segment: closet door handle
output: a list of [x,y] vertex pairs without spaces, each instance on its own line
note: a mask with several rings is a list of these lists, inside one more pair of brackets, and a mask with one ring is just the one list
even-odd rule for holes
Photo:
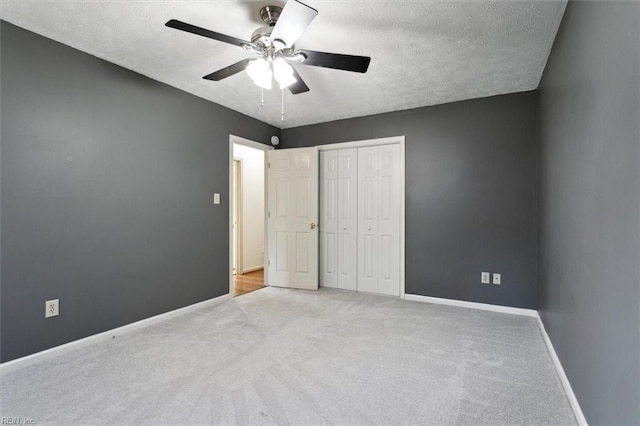
[[311,228],[312,230],[316,228],[317,226],[317,224],[313,222],[311,222],[309,226],[310,226],[310,230]]

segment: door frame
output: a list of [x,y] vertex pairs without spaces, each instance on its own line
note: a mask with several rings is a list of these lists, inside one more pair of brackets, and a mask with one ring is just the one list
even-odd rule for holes
[[400,148],[400,237],[400,297],[401,299],[405,299],[405,212],[406,208],[405,201],[405,178],[406,174],[405,161],[405,135],[398,136],[337,143],[333,143],[317,146],[318,151],[377,146],[382,145],[399,144]]
[[230,199],[229,206],[229,215],[228,219],[229,231],[229,278],[229,294],[233,296],[233,263],[232,250],[234,250],[233,243],[233,204],[232,200],[233,194],[233,168],[234,154],[233,145],[237,144],[264,151],[264,177],[263,181],[265,194],[264,201],[264,245],[265,249],[263,254],[264,276],[264,282],[266,286],[268,282],[268,269],[266,268],[268,256],[268,218],[266,213],[268,209],[268,199],[267,194],[268,186],[268,151],[273,150],[274,146],[270,146],[244,138],[231,134],[229,136],[229,153],[228,166],[229,172],[228,179]]
[[[232,214],[237,218],[237,223],[235,229],[236,239],[236,243],[233,247],[233,251],[232,255],[236,257],[236,275],[243,271],[242,258],[242,246],[243,248],[242,240],[243,236],[242,231],[242,216],[243,212],[242,203],[242,192],[243,188],[242,183],[242,172],[243,168],[242,159],[233,157],[232,164],[236,166],[237,177],[235,176],[236,187],[233,189],[233,171],[232,169],[232,186],[233,190],[232,193],[232,203],[235,201],[235,205],[237,206],[237,211],[232,210]],[[237,197],[237,200],[234,200]]]

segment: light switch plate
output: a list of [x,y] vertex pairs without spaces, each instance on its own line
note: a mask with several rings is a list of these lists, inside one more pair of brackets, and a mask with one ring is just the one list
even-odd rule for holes
[[218,193],[214,193],[213,202],[215,204],[220,204],[220,194]]

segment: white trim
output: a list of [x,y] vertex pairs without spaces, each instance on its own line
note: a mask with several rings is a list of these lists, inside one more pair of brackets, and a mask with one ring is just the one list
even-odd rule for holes
[[202,308],[214,306],[230,298],[230,295],[226,294],[221,296],[170,311],[103,332],[83,338],[13,360],[0,364],[0,373],[4,374],[13,371],[35,364],[90,345],[106,341],[155,324],[163,322],[168,320]]
[[425,296],[410,294],[406,294],[404,299],[411,301],[422,302],[445,305],[474,309],[497,312],[518,315],[532,317],[538,317],[537,311],[530,309],[519,308],[473,302],[442,298]]
[[405,198],[406,186],[405,182],[406,176],[405,171],[406,169],[405,164],[405,136],[398,137],[400,146],[400,195],[400,243],[400,298],[403,299],[406,297],[405,288],[405,223],[406,202]]
[[[231,248],[233,249],[231,256],[236,256],[236,274],[243,273],[243,219],[242,215],[243,215],[242,197],[238,197],[239,199],[235,201],[238,207],[238,211],[232,213],[235,213],[238,219],[236,229],[236,246]],[[244,168],[243,159],[234,157],[232,163],[237,165],[237,191],[233,189],[233,181],[232,184],[232,192],[230,202],[233,202],[233,198],[237,195],[241,195],[243,190],[243,182],[242,175]],[[232,233],[233,231],[233,224],[232,226]]]
[[263,265],[253,267],[244,269],[241,274],[243,274],[257,271],[265,269]]
[[364,140],[347,142],[324,144],[317,147],[319,151],[365,147],[374,146],[396,144],[400,144],[400,207],[401,209],[400,216],[400,293],[399,297],[403,299],[406,297],[405,292],[405,213],[406,209],[405,200],[405,180],[406,176],[405,157],[405,135],[399,136]]
[[[265,200],[264,209],[265,213],[268,211],[268,189],[267,185],[268,167],[268,156],[266,152],[274,149],[274,147],[230,134],[229,137],[229,160],[228,164],[229,170],[229,216],[228,220],[229,230],[229,294],[233,294],[233,259],[232,255],[233,245],[233,203],[231,199],[233,195],[233,144],[237,144],[260,150],[265,151],[264,160],[265,164],[264,171],[265,175],[264,178]],[[265,214],[265,221],[264,227],[265,231],[264,240],[264,248],[268,247],[268,221],[267,214]],[[268,250],[265,248],[263,263],[266,267],[268,263]],[[266,286],[268,282],[268,269],[265,268],[264,282]]]
[[552,343],[547,333],[539,314],[536,315],[541,334],[543,338],[559,378],[578,424],[586,426],[588,425],[587,421],[582,411],[575,394],[572,389],[571,385],[568,378],[565,373],[560,361],[556,353]]
[[582,426],[588,426],[588,425],[575,394],[561,364],[537,310],[509,307],[480,303],[441,298],[409,294],[405,294],[405,299],[409,301],[421,302],[445,305],[504,313],[532,317],[536,319],[542,336],[555,368],[574,415],[578,424]]
[[373,139],[354,141],[335,143],[324,144],[317,146],[319,151],[352,148],[364,147],[382,145],[395,144],[399,143],[404,144],[405,140],[405,136],[396,136],[392,137],[380,138]]
[[230,142],[256,149],[264,151],[273,150],[275,147],[268,145],[258,142],[244,138],[231,134],[230,135]]

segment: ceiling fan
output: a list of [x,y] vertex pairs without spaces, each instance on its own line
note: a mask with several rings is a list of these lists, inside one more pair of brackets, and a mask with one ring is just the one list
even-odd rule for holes
[[288,88],[293,95],[306,92],[310,89],[289,62],[313,66],[363,73],[367,71],[371,58],[367,57],[305,50],[296,50],[294,44],[318,14],[316,10],[296,0],[289,0],[283,8],[276,6],[265,6],[260,11],[260,17],[267,26],[259,28],[253,32],[250,42],[173,19],[168,21],[165,26],[234,45],[259,55],[257,59],[245,59],[203,77],[208,80],[219,81],[245,70],[257,85],[270,90],[274,78],[282,89]]

